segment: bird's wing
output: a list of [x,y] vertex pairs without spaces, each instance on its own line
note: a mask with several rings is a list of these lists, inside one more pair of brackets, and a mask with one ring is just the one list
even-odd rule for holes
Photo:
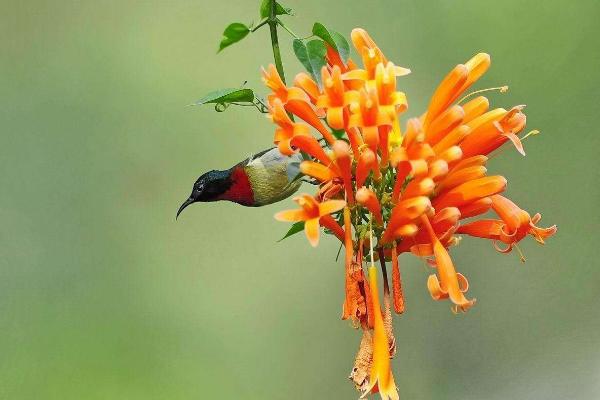
[[276,148],[274,147],[272,147],[255,154],[250,155],[248,158],[239,163],[239,165],[244,166],[248,165],[249,164],[254,160],[260,158],[272,150]]

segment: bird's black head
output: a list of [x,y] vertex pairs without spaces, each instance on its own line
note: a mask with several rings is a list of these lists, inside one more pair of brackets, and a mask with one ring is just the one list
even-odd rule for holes
[[223,171],[213,170],[201,175],[194,184],[192,192],[188,199],[181,205],[177,213],[177,217],[189,205],[196,202],[207,202],[216,201],[230,188],[232,184],[230,171]]

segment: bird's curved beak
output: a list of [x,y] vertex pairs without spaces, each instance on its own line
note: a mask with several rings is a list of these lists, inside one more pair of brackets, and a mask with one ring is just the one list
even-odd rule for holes
[[182,204],[178,210],[176,216],[176,220],[180,214],[186,207],[195,202],[195,198],[194,200],[192,197],[190,197]]

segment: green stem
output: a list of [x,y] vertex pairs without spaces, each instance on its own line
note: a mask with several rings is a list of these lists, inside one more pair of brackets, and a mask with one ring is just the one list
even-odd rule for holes
[[263,26],[268,23],[268,19],[266,19],[264,20],[250,30],[252,32],[254,32]]
[[287,31],[290,35],[296,39],[299,39],[299,37],[288,27],[280,20],[278,18],[278,21],[279,25]]
[[278,20],[276,16],[276,0],[270,0],[270,6],[268,22],[270,30],[271,42],[275,64],[277,70],[284,84],[286,83],[282,61],[279,45],[278,38],[278,34],[277,30]]

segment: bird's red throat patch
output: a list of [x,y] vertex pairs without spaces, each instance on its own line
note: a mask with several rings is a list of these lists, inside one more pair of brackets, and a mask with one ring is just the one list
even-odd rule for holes
[[231,174],[231,178],[232,184],[229,189],[220,196],[219,197],[220,200],[226,200],[233,201],[242,205],[251,206],[254,204],[254,194],[248,177],[243,168],[238,166],[234,168]]

